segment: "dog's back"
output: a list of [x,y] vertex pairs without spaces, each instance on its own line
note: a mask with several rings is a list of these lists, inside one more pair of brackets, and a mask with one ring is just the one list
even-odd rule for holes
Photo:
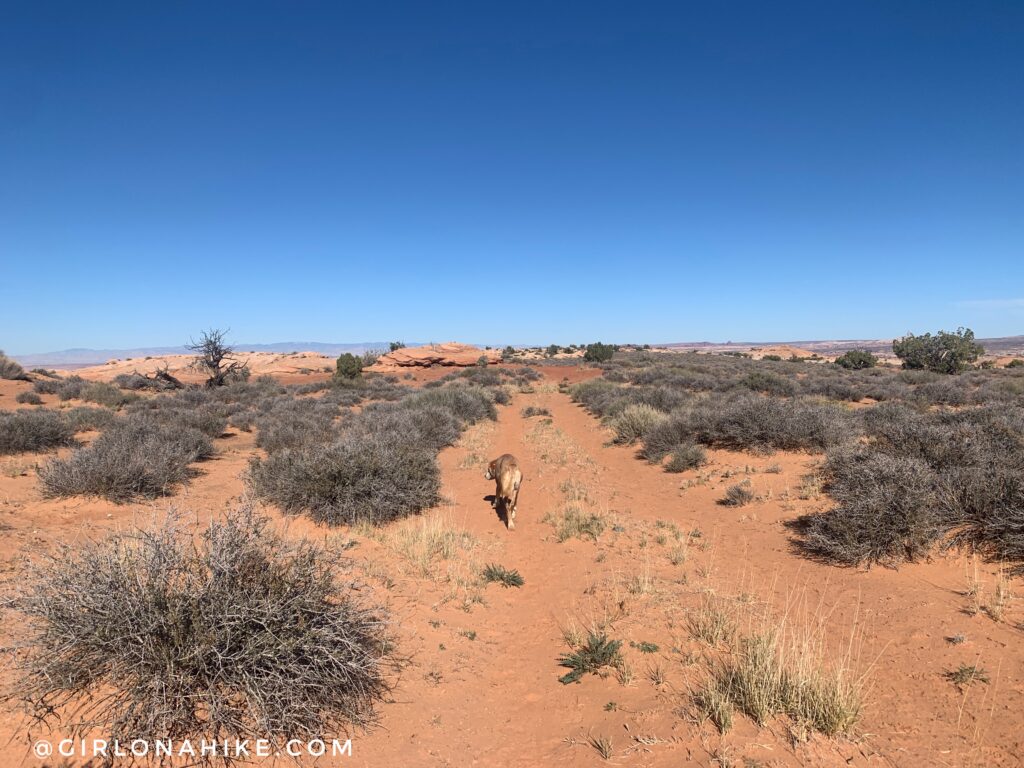
[[505,508],[507,524],[509,529],[514,529],[514,521],[519,492],[523,477],[518,461],[513,455],[505,453],[489,463],[485,478],[494,480],[496,484],[494,507],[500,502]]

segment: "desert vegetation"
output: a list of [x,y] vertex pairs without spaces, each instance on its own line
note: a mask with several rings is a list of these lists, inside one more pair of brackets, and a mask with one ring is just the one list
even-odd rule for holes
[[[817,478],[834,503],[831,508],[791,521],[796,547],[806,555],[839,564],[894,563],[919,559],[942,547],[966,546],[993,558],[1024,565],[1024,378],[1016,370],[969,369],[980,352],[969,329],[956,332],[906,337],[895,344],[905,366],[903,370],[878,366],[864,354],[847,353],[834,364],[788,361],[756,361],[743,358],[692,354],[660,355],[621,353],[603,365],[603,377],[572,386],[571,397],[607,423],[619,444],[636,445],[638,456],[678,473],[702,465],[701,447],[749,451],[759,455],[784,450],[826,454]],[[731,487],[722,503],[746,504],[754,495],[742,484]]]
[[[156,521],[149,527],[62,549],[35,565],[15,596],[14,607],[26,623],[19,640],[19,680],[7,697],[20,703],[31,717],[44,724],[59,720],[63,732],[75,738],[99,731],[107,740],[264,738],[279,746],[287,739],[346,733],[374,722],[376,705],[389,690],[396,663],[387,617],[379,608],[363,605],[351,589],[334,578],[335,555],[306,542],[292,543],[274,533],[266,519],[243,507],[214,522],[194,540],[180,515]],[[201,763],[222,763],[222,756],[200,755]]]

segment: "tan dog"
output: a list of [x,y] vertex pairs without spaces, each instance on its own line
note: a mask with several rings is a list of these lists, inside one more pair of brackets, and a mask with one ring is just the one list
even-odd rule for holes
[[491,507],[496,509],[499,502],[504,506],[508,530],[514,530],[518,496],[523,476],[516,458],[510,454],[504,454],[489,463],[484,479],[496,481],[496,488]]

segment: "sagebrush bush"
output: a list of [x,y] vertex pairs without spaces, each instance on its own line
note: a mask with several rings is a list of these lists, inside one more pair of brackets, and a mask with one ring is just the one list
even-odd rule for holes
[[[295,544],[272,533],[267,520],[243,508],[210,525],[197,542],[178,517],[142,530],[115,534],[97,543],[77,540],[30,569],[13,603],[27,622],[18,659],[20,678],[9,698],[17,698],[32,717],[75,738],[97,735],[126,744],[135,739],[218,740],[265,739],[280,747],[289,739],[326,738],[374,723],[377,705],[390,689],[396,664],[387,616],[378,608],[363,605],[354,589],[336,582],[333,576],[337,556],[303,540]],[[234,762],[199,754],[200,764]]]
[[57,412],[43,409],[23,409],[15,411],[0,411],[0,455],[43,451],[74,444],[74,430]]
[[944,528],[936,508],[937,477],[925,461],[911,456],[894,456],[855,447],[830,455],[826,465],[826,488],[837,505],[827,512],[800,517],[794,524],[800,535],[799,545],[805,552],[829,561],[852,565],[875,562],[890,563],[917,559],[926,555],[942,534]]
[[665,471],[673,473],[677,473],[692,469],[698,468],[706,464],[708,460],[707,454],[704,448],[693,443],[681,444],[673,449],[668,460],[665,464]]
[[109,426],[116,420],[117,416],[108,409],[85,406],[80,406],[61,411],[62,415],[74,432],[104,429]]
[[136,394],[123,392],[115,386],[104,382],[95,382],[85,385],[79,395],[80,399],[91,402],[111,408],[119,408],[140,399]]
[[67,378],[58,378],[38,379],[33,382],[33,390],[40,394],[56,394],[61,401],[65,401],[79,398],[88,383],[80,377],[72,376]]
[[376,524],[402,518],[435,505],[439,501],[440,473],[433,450],[405,441],[400,435],[375,432],[345,434],[332,443],[280,450],[263,459],[251,459],[248,479],[256,494],[291,513],[306,512],[316,521],[334,525],[362,522]]
[[9,358],[0,350],[0,379],[29,381],[30,378],[21,365],[15,361]]
[[15,402],[22,404],[41,405],[43,402],[39,395],[32,391],[24,391],[18,393],[15,398]]
[[61,497],[78,495],[99,496],[117,503],[123,503],[136,498],[153,498],[170,494],[191,476],[190,464],[213,455],[213,448],[208,436],[191,427],[162,424],[142,414],[134,414],[117,420],[88,446],[77,450],[65,459],[55,459],[39,468],[38,473],[43,492],[46,496]]

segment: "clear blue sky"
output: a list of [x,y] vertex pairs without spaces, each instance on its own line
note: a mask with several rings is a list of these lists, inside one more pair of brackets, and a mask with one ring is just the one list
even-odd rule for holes
[[236,341],[466,340],[480,343],[864,338],[967,325],[986,336],[1024,333],[1024,4],[1017,0],[607,3],[285,2],[62,3],[25,1],[0,4],[0,348],[22,353],[63,348],[178,344],[207,326],[229,327]]

